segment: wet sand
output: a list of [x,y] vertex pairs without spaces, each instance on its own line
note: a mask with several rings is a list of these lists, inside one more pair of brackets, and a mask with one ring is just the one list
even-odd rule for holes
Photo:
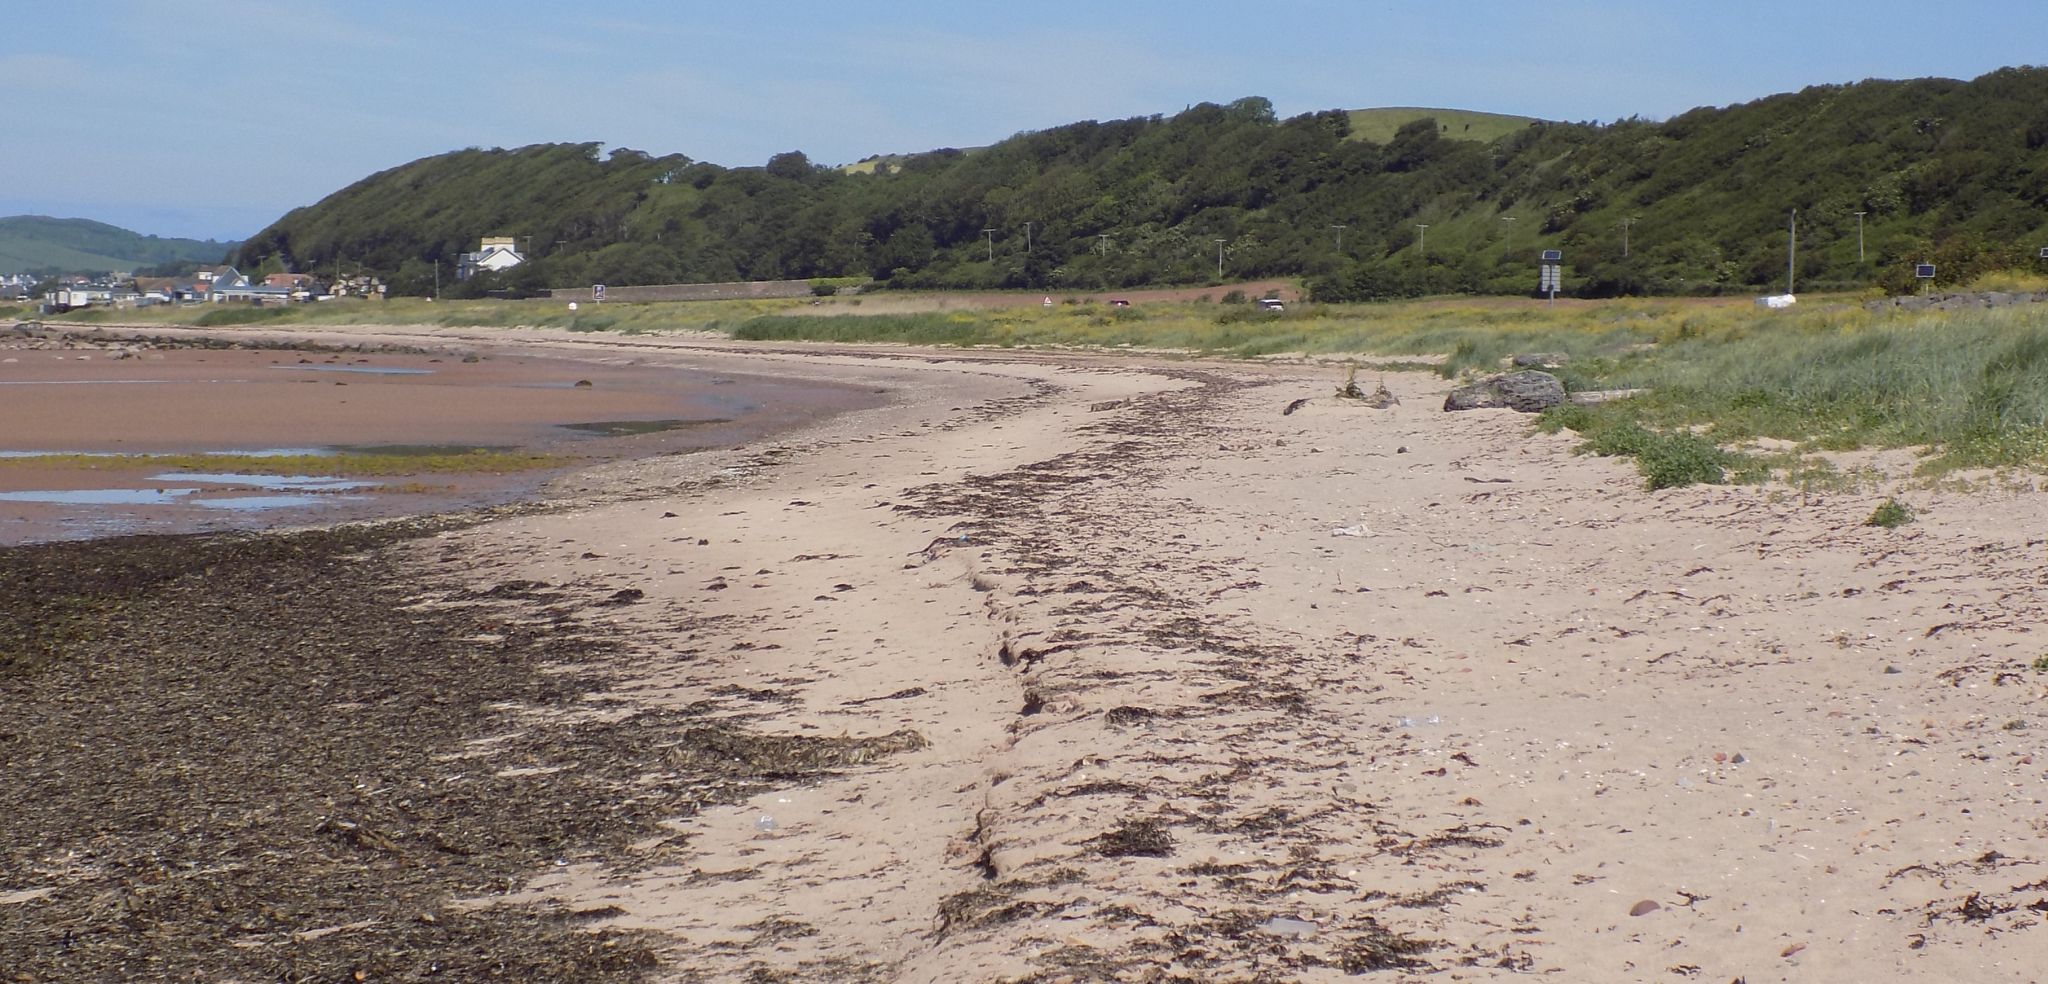
[[[735,445],[832,413],[875,403],[872,388],[739,374],[613,358],[579,360],[570,353],[443,351],[346,351],[140,347],[103,336],[58,349],[0,349],[0,417],[9,423],[0,441],[0,544],[114,534],[242,528],[425,513],[503,503],[534,495],[544,481],[595,462]],[[542,468],[439,469],[415,474],[359,474],[342,465],[311,477],[360,481],[313,488],[264,487],[260,476],[241,483],[186,476],[235,471],[234,467],[169,469],[132,456],[356,451],[445,454],[473,448],[526,452],[554,459]],[[60,461],[8,455],[85,455]]]

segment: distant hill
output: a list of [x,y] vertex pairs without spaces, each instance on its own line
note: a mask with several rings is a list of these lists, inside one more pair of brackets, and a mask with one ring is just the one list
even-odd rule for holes
[[427,294],[483,236],[516,236],[531,262],[449,288],[458,293],[588,285],[866,277],[892,288],[1090,290],[1294,276],[1322,300],[1356,300],[1437,294],[1532,292],[1541,250],[1562,250],[1566,291],[1583,297],[1649,293],[1738,294],[1787,288],[1788,233],[1797,210],[1797,289],[1914,289],[1914,264],[1935,264],[1946,286],[1996,270],[2037,270],[2048,239],[2048,68],[2007,68],[1971,80],[1921,79],[1821,85],[1731,106],[1699,108],[1662,121],[1557,122],[1437,109],[1332,110],[1279,119],[1265,98],[1193,105],[1176,114],[1076,123],[1016,135],[982,148],[884,156],[852,171],[815,165],[795,151],[740,169],[588,143],[466,150],[424,158],[365,178],[271,224],[239,249],[241,268],[325,269],[339,259],[385,276],[399,294]]
[[56,274],[80,274],[123,271],[178,262],[218,263],[237,247],[238,243],[156,237],[85,219],[62,219],[45,216],[15,216],[0,218],[0,273],[26,272]]
[[1543,121],[1528,117],[1459,110],[1403,107],[1350,110],[1351,138],[1379,143],[1389,143],[1402,127],[1422,118],[1436,118],[1439,134],[1444,138],[1488,143]]

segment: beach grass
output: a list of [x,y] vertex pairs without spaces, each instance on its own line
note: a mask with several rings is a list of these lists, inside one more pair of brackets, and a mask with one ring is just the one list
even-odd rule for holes
[[1623,423],[1670,433],[1697,433],[1727,447],[1769,439],[1793,442],[1808,452],[1905,447],[1926,450],[1923,472],[1934,474],[1960,468],[2048,468],[2048,311],[2019,307],[1922,315],[1844,318],[1840,321],[1731,330],[1722,334],[1679,339],[1629,364],[1581,372],[1593,381],[1647,389],[1642,396],[1601,406],[1563,411],[1554,419],[1597,440],[1605,430]]

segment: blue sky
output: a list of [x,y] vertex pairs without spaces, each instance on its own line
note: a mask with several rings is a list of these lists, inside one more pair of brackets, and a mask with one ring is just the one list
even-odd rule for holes
[[456,5],[378,0],[80,0],[9,0],[12,27],[0,37],[0,103],[12,112],[0,138],[0,214],[78,215],[158,235],[237,239],[368,174],[444,150],[586,140],[740,167],[793,148],[830,165],[881,153],[986,144],[1017,132],[1081,120],[1176,112],[1192,103],[1265,95],[1282,115],[1331,108],[1423,105],[1576,120],[1669,116],[1697,106],[1737,103],[1814,84],[1928,76],[1970,78],[2002,66],[2048,62],[2048,5],[2037,0],[1617,2],[1613,0],[1473,0],[1435,3],[1274,0],[1256,4],[1098,0],[720,3],[503,0]]

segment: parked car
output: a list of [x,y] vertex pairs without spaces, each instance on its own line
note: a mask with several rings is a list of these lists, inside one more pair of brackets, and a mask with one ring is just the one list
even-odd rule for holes
[[1258,301],[1258,305],[1261,310],[1280,312],[1285,310],[1283,301],[1278,298],[1263,298]]

